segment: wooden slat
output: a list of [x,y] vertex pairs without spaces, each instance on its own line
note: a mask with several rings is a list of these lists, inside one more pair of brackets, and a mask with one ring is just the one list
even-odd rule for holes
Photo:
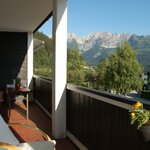
[[52,112],[52,85],[50,80],[42,78],[38,78],[37,76],[34,76],[33,81],[33,91],[34,99],[35,99],[51,114]]

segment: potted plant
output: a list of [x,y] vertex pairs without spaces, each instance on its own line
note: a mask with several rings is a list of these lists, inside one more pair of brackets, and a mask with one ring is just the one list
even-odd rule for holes
[[16,82],[15,85],[16,90],[19,90],[20,89],[21,79],[22,78],[18,78],[14,81]]
[[144,110],[143,105],[142,103],[138,101],[138,102],[133,105],[133,109],[128,112],[130,112],[131,124],[135,124],[141,133],[144,140],[146,142],[150,141],[150,110],[145,109]]

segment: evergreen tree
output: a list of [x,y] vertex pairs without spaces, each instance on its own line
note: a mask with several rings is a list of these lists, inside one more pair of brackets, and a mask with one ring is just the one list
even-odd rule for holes
[[74,83],[77,84],[82,85],[85,79],[85,72],[84,70],[85,62],[83,58],[79,53],[79,50],[78,49],[74,49],[72,50],[68,50],[68,55],[67,68],[68,72],[67,74],[67,78],[68,82]]
[[[100,63],[99,67],[99,69],[102,71],[99,71],[99,77],[101,77],[100,82],[103,86],[103,87],[111,90],[115,90],[117,93],[126,94],[131,91],[133,90],[137,90],[138,91],[142,88],[143,82],[140,76],[142,73],[143,69],[141,65],[139,63],[136,58],[136,54],[130,45],[126,42],[124,42],[124,43],[117,47],[116,52],[113,54],[107,59]],[[100,67],[100,66],[102,66],[102,70]],[[103,67],[105,66],[106,68]]]
[[97,75],[96,71],[94,67],[89,67],[85,73],[85,80],[87,84],[86,86],[90,88],[97,89],[97,82],[98,84],[97,79]]
[[101,60],[96,69],[97,75],[97,77],[98,89],[102,89],[100,90],[104,89],[105,91],[109,89],[110,85],[109,87],[108,77],[109,78],[108,70],[109,62],[107,58],[105,60]]

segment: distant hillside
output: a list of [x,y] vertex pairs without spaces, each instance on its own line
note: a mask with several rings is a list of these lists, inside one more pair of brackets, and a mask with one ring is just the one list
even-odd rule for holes
[[68,36],[68,48],[78,48],[88,64],[93,65],[94,65],[98,64],[101,59],[105,58],[109,55],[114,52],[116,48],[121,42],[128,41],[136,52],[137,52],[137,58],[141,64],[142,63],[145,66],[150,65],[150,36],[140,36],[133,34],[134,35],[126,34],[115,34],[108,32],[97,32],[95,33],[90,33],[89,35],[82,37],[76,35],[72,33],[69,33]]
[[[98,64],[100,60],[105,58],[114,52],[116,48],[120,43],[124,41],[128,41],[136,52],[137,52],[137,58],[139,62],[145,66],[150,66],[150,36],[140,36],[133,34],[134,35],[126,34],[115,34],[108,32],[98,32],[94,33],[90,33],[89,35],[82,37],[76,35],[72,33],[68,33],[68,49],[73,49],[71,48],[79,49],[79,50],[81,54],[85,59],[88,64],[92,65],[96,65]],[[38,32],[37,31],[34,35],[35,38],[39,40],[44,41],[44,47],[40,48],[39,50],[35,52],[34,57],[34,67],[37,68],[41,68],[44,66],[51,66],[52,48],[52,39],[42,33]]]
[[[38,50],[34,50],[34,74],[43,76],[48,77],[50,78],[51,76],[51,68],[52,64],[51,60],[52,54],[52,41],[49,37],[42,33],[38,32],[34,33],[34,38],[35,38],[41,41],[44,41],[44,43],[42,47],[38,48]],[[35,49],[35,46],[34,47]]]

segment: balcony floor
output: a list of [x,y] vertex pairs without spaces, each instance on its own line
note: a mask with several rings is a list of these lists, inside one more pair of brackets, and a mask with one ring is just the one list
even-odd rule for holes
[[[17,102],[11,110],[10,120],[9,123],[14,123],[29,124],[31,125],[39,128],[51,137],[51,139],[54,139],[52,135],[52,123],[50,118],[46,116],[44,112],[40,109],[38,105],[33,102],[32,101],[29,105],[29,119],[26,119],[24,115],[22,114],[25,114],[24,106],[23,103],[19,102],[19,103]],[[42,136],[38,133],[29,129],[24,128],[20,127],[13,127],[12,130],[15,135],[19,140],[20,142],[24,142],[39,141],[44,140]],[[56,141],[56,150],[78,150],[78,149],[68,138],[64,138],[62,139],[55,139]],[[2,115],[4,118],[7,123],[8,121],[8,119],[6,117],[6,111],[2,111]],[[3,106],[3,110],[6,110],[6,105],[4,102]]]

